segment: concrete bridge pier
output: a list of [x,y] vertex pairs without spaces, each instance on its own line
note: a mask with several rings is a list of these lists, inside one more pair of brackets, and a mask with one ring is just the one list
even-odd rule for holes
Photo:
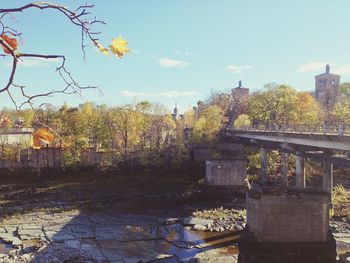
[[323,163],[323,191],[330,194],[332,193],[333,185],[333,164],[331,161],[330,157],[328,157]]
[[[247,224],[239,243],[240,254],[238,263],[288,263],[292,262],[305,263],[336,263],[336,245],[335,240],[329,229],[330,193],[332,182],[332,164],[329,157],[324,165],[323,190],[319,189],[305,188],[305,169],[303,152],[299,151],[296,152],[296,183],[295,187],[281,187],[277,184],[272,183],[268,183],[267,164],[267,160],[268,154],[266,149],[261,148],[262,181],[267,182],[263,184],[252,184],[252,188],[247,191],[246,203],[247,215]],[[288,154],[281,151],[281,159],[283,184],[288,185]]]
[[247,224],[239,242],[239,263],[336,263],[336,245],[335,240],[329,230],[329,217],[330,201],[329,194],[319,190],[309,189],[281,188],[277,186],[253,186],[247,193]]

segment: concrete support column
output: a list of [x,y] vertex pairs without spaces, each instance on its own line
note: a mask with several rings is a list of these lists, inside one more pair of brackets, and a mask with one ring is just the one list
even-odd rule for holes
[[331,162],[331,160],[329,156],[324,162],[323,165],[323,190],[328,193],[331,193],[333,188],[333,165]]
[[262,182],[267,182],[268,180],[267,166],[268,164],[268,156],[267,149],[263,148],[260,148],[261,165],[262,175]]
[[305,188],[305,174],[304,161],[304,157],[303,157],[301,152],[296,152],[296,188],[302,189],[300,188]]
[[281,171],[283,182],[287,187],[288,185],[288,153],[282,152],[280,152],[281,156],[281,169],[282,167]]

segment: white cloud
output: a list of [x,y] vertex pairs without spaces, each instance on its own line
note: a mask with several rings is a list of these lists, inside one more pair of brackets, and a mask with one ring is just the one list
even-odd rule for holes
[[[308,63],[301,65],[298,69],[299,72],[321,72],[319,73],[325,72],[325,66],[330,63],[324,62],[311,62],[309,63]],[[342,75],[346,74],[350,74],[350,64],[345,64],[341,65],[332,63],[330,68],[330,72],[333,73]]]
[[180,67],[180,68],[188,66],[190,63],[185,61],[173,59],[167,58],[169,57],[166,57],[158,59],[158,61],[161,67],[169,67],[167,68],[176,67]]
[[350,65],[342,65],[344,66],[334,67],[336,68],[331,68],[331,72],[333,73],[342,75],[343,74],[350,74]]
[[228,70],[234,74],[242,74],[243,72],[244,71],[252,68],[252,66],[250,65],[244,65],[240,66],[234,65],[229,65],[226,67],[227,69]]
[[177,91],[169,91],[154,93],[140,92],[136,92],[124,90],[120,92],[122,93],[121,94],[128,97],[156,97],[171,98],[182,97],[193,96],[198,94],[198,92],[194,91],[183,91],[185,92]]
[[299,72],[309,72],[320,71],[324,70],[327,63],[325,62],[312,62],[308,63],[301,65],[298,69]]
[[[50,64],[48,63],[58,62],[62,60],[60,58],[54,59],[33,58],[20,58],[22,59],[18,60],[18,66],[27,67],[40,67],[47,66]],[[12,67],[12,61],[7,60],[5,63],[5,66],[8,67]]]

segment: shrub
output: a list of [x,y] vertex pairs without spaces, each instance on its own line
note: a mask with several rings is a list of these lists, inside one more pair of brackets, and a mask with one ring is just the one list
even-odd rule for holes
[[78,167],[80,159],[76,156],[69,152],[64,152],[62,156],[60,162],[61,160],[61,166],[64,171],[71,170],[76,170]]
[[350,216],[350,206],[349,208],[350,200],[350,192],[346,190],[342,184],[339,184],[334,187],[332,195],[332,206],[331,215],[337,217],[339,217]]

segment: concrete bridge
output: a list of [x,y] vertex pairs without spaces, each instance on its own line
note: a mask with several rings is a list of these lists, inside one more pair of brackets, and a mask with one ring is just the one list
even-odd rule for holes
[[[259,148],[261,160],[261,176],[259,181],[252,184],[247,192],[246,204],[247,210],[247,225],[240,242],[240,263],[283,263],[287,262],[310,263],[333,263],[336,259],[336,245],[335,240],[329,229],[329,217],[331,205],[331,194],[333,186],[333,165],[350,166],[350,160],[347,156],[350,152],[350,131],[342,125],[337,126],[293,126],[287,127],[259,126],[246,126],[223,130],[223,138],[226,149],[230,145],[237,149],[230,158],[217,160],[213,159],[207,161],[207,180],[209,184],[218,182],[222,184],[227,182],[231,185],[242,185],[246,175],[246,169],[242,147],[247,145]],[[323,183],[321,188],[313,187],[306,188],[304,158],[310,158],[322,163],[323,171]],[[267,171],[269,150],[279,150],[281,157],[281,180],[272,181]],[[290,185],[288,175],[288,154],[295,154],[295,185]],[[226,180],[219,180],[214,177],[222,177]]]
[[288,154],[294,154],[296,157],[296,188],[305,188],[305,179],[304,158],[309,158],[317,161],[323,163],[323,190],[330,194],[333,187],[333,165],[350,166],[350,159],[347,157],[350,152],[350,129],[344,129],[343,125],[337,126],[292,126],[286,127],[258,126],[243,126],[232,129],[225,129],[225,137],[229,141],[239,142],[245,145],[260,147],[262,173],[261,178],[263,182],[268,181],[267,164],[268,150],[271,149],[280,151],[282,162],[282,175],[287,186],[288,184]]

